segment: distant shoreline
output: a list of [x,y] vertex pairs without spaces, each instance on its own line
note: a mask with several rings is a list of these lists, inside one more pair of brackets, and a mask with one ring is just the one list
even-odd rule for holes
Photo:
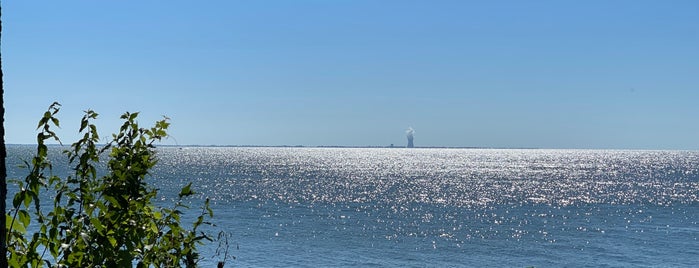
[[[461,147],[441,146],[416,146],[413,148],[408,148],[404,146],[353,146],[331,145],[310,146],[302,145],[173,145],[170,144],[166,145],[158,145],[155,147],[170,147],[193,148],[218,147],[223,148],[300,148],[375,148],[398,149],[544,149],[542,148],[516,147],[479,147],[465,146]],[[70,147],[70,145],[64,144],[46,144],[47,146],[56,147]],[[36,146],[36,144],[5,144],[8,146]],[[98,144],[98,146],[102,146],[105,144]]]
[[[612,150],[635,151],[699,151],[695,149],[658,149],[636,148],[548,148],[526,147],[486,147],[464,146],[416,146],[413,148],[407,148],[404,146],[355,146],[329,145],[312,146],[300,145],[174,145],[168,144],[170,145],[158,145],[155,147],[170,148],[317,148],[362,149],[466,149],[481,150],[485,149],[492,150]],[[67,144],[46,144],[50,147],[63,147],[68,148],[71,146]],[[36,144],[6,144],[6,146],[36,146]],[[99,147],[105,144],[98,144]]]

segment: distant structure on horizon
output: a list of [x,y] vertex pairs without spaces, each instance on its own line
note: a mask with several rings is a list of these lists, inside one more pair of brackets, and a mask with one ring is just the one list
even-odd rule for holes
[[406,132],[407,139],[408,141],[407,148],[414,148],[414,142],[413,144],[414,135],[414,131],[412,127],[409,127],[407,131]]

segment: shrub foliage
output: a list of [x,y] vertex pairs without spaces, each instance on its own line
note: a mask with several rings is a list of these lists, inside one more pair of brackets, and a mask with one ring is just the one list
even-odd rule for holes
[[[198,260],[197,245],[211,238],[199,230],[213,214],[207,198],[190,229],[182,227],[181,217],[186,208],[183,199],[194,194],[190,184],[181,189],[179,198],[171,208],[156,207],[153,202],[158,191],[146,183],[149,171],[156,163],[154,143],[166,137],[169,124],[167,117],[148,128],[141,128],[136,120],[139,113],[126,113],[121,116],[123,122],[118,133],[112,135],[110,143],[102,144],[96,127],[92,122],[99,115],[91,110],[86,111],[80,126],[82,137],[64,152],[73,170],[71,175],[61,178],[52,174],[52,165],[48,158],[47,140],[61,141],[51,129],[60,125],[56,117],[61,105],[54,102],[39,121],[36,154],[31,160],[24,163],[29,173],[23,180],[14,180],[19,188],[12,201],[12,209],[7,216],[7,228],[8,264],[12,267],[133,267],[195,267]],[[97,166],[103,160],[107,168],[106,175],[99,175]],[[54,200],[41,202],[47,196],[55,196]]]

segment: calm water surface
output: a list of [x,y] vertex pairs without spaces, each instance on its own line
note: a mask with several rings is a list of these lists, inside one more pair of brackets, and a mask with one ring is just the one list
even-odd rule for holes
[[[517,267],[531,266],[544,267],[693,267],[699,260],[699,152],[683,151],[412,149],[283,148],[192,148],[159,148],[160,161],[150,180],[160,191],[163,204],[172,199],[187,182],[192,181],[203,198],[210,197],[215,213],[213,232],[222,230],[232,234],[230,253],[236,257],[226,267],[326,267],[349,266],[378,267],[473,267],[494,266]],[[18,177],[22,172],[12,166],[13,161],[30,156],[31,146],[10,146],[10,175]],[[216,243],[203,247],[203,266],[214,266]],[[195,208],[203,200],[192,200]]]

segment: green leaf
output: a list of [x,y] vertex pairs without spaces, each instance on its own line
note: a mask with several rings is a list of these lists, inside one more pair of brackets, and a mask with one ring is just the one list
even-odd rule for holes
[[53,117],[51,117],[51,119],[53,123],[56,127],[60,127],[59,122],[59,120],[57,118]]
[[32,197],[31,193],[25,191],[23,200],[24,204],[25,207],[29,207],[33,198]]
[[49,242],[48,248],[49,248],[52,255],[53,256],[58,256],[59,254],[59,244],[55,242]]
[[20,224],[19,222],[15,221],[13,223],[13,219],[11,216],[7,215],[6,216],[6,226],[7,230],[13,230],[22,233],[26,233],[26,231],[25,227]]
[[108,236],[107,238],[112,247],[116,247],[117,245],[117,243],[116,238],[115,238],[112,236]]
[[91,218],[90,221],[95,228],[98,232],[98,233],[102,233],[105,228],[104,227],[104,226],[99,219],[95,218]]
[[22,203],[23,199],[24,201],[25,190],[22,190],[14,195],[13,202],[13,207],[15,208],[19,207]]
[[157,225],[153,222],[151,222],[150,227],[150,228],[152,232],[157,234],[159,231]]
[[84,118],[81,123],[81,125],[79,131],[80,132],[82,132],[88,125],[88,120],[87,120]]
[[19,210],[18,212],[19,220],[24,226],[28,226],[30,223],[30,219],[31,219],[30,215],[27,211],[23,210]]
[[182,188],[180,194],[179,192],[179,197],[181,198],[185,196],[189,196],[195,193],[191,190],[191,186],[192,184],[190,181],[190,183],[186,185],[186,186]]
[[205,207],[209,215],[209,217],[213,217],[214,216],[213,211],[210,206],[210,201],[208,197],[205,202]]
[[117,199],[111,196],[107,195],[105,195],[104,198],[106,200],[112,205],[116,206],[117,207],[121,207],[121,206],[117,200]]
[[16,256],[11,256],[14,258],[8,258],[8,267],[20,267],[19,261]]
[[[46,145],[43,144],[39,144],[37,148],[37,156],[40,157],[45,157],[47,154],[47,149]],[[39,142],[43,143],[44,138],[43,134],[39,134],[38,141]],[[39,164],[38,162],[37,164]]]

